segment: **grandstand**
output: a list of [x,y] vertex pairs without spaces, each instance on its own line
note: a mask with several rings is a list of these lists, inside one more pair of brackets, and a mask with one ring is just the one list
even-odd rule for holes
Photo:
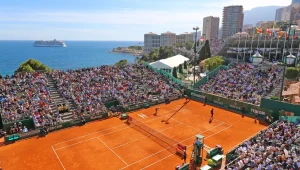
[[[189,157],[195,154],[193,149],[196,136],[203,136],[203,149],[210,157],[200,165],[192,158],[189,164],[194,166],[185,165],[181,168],[208,166],[220,169],[221,164],[213,159],[216,155],[222,159],[222,153],[216,152],[220,146],[226,152],[227,169],[274,167],[282,168],[297,167],[299,152],[299,129],[297,120],[290,124],[287,120],[277,121],[282,110],[293,112],[294,116],[299,116],[299,106],[268,99],[272,95],[277,94],[282,75],[282,67],[271,65],[261,65],[257,66],[247,63],[232,63],[227,66],[221,66],[209,73],[197,83],[194,89],[188,89],[179,81],[163,70],[157,70],[145,62],[144,64],[134,64],[121,67],[111,66],[105,66],[63,71],[56,70],[49,73],[19,74],[0,80],[0,89],[1,113],[4,129],[7,133],[5,137],[5,144],[9,144],[21,139],[44,134],[45,129],[50,132],[96,120],[107,120],[88,124],[84,127],[75,127],[54,133],[50,133],[44,138],[33,138],[11,145],[0,146],[0,165],[7,169],[39,169],[95,169],[99,168],[112,169],[172,169],[177,165],[182,163],[181,157],[186,153]],[[119,119],[114,117],[124,113],[129,114],[129,126]],[[216,112],[213,120],[210,113],[213,107]],[[184,94],[192,101],[188,102],[181,98]],[[281,152],[276,155],[269,153],[274,150]],[[260,159],[260,155],[264,158],[259,161],[250,161],[250,159]],[[258,118],[258,123],[254,123],[253,117]],[[156,108],[160,108],[156,116],[154,114]],[[265,124],[271,124],[267,129]],[[258,143],[265,138],[269,139]]]

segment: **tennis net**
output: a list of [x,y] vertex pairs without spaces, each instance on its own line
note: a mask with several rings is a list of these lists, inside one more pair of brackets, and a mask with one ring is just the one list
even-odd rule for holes
[[146,125],[138,120],[128,116],[127,122],[132,125],[131,127],[143,134],[147,136],[151,139],[156,142],[167,150],[174,154],[176,154],[182,157],[184,153],[185,148],[183,145],[176,141],[151,128]]

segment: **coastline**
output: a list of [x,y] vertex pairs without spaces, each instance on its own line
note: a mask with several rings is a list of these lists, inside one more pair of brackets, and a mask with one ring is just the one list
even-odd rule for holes
[[130,47],[121,47],[113,48],[112,51],[107,51],[110,53],[128,54],[130,55],[137,56],[142,56],[142,55],[144,51],[143,52],[143,48],[142,46],[138,46],[132,47],[132,46]]

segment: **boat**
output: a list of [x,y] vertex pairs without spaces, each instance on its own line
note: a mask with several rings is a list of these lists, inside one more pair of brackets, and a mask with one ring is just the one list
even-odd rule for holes
[[62,41],[58,41],[55,39],[51,41],[42,41],[44,40],[40,41],[35,41],[35,43],[33,45],[36,47],[67,47],[65,43]]

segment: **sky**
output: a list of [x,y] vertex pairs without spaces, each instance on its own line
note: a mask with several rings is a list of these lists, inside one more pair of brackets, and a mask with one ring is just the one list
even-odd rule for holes
[[203,17],[210,16],[214,16],[222,18],[222,11],[224,6],[237,5],[243,5],[244,10],[249,10],[255,7],[275,5],[278,6],[286,6],[290,4],[291,0],[196,0],[0,0],[0,40],[48,40],[52,39],[65,40],[90,40],[133,41],[142,41],[145,33],[151,32],[160,33],[168,31],[174,32],[178,34],[186,32],[192,32],[193,26],[199,26],[201,31]]

